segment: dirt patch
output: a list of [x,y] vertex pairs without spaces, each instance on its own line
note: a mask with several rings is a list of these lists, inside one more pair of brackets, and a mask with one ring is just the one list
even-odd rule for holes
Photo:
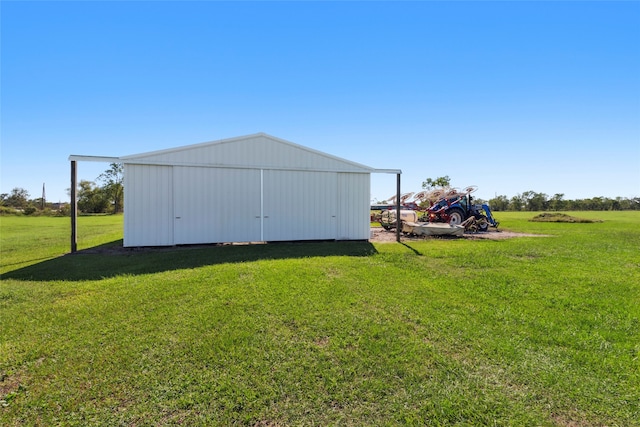
[[223,246],[240,246],[266,244],[263,242],[252,242],[230,243],[193,244],[188,245],[166,246],[132,247],[123,247],[122,242],[113,244],[113,243],[79,250],[75,253],[81,255],[88,254],[111,255],[128,254],[145,253],[174,252],[178,250],[185,250]]
[[[110,244],[79,250],[75,254],[89,254],[112,255],[159,252],[172,252],[178,250],[184,250],[222,246],[240,246],[266,244],[263,242],[245,242],[243,243],[230,243],[200,244],[177,246],[147,247],[133,247],[127,248],[123,247],[121,243],[117,244]],[[551,237],[548,235],[520,233],[502,230],[490,229],[485,232],[469,233],[465,233],[463,237],[445,236],[416,236],[401,234],[401,240],[406,241],[420,241],[432,239],[484,239],[499,240],[522,237]],[[370,242],[396,242],[396,237],[395,230],[385,230],[381,227],[371,227],[371,233]]]
[[[469,233],[465,233],[463,237],[437,236],[423,237],[425,236],[412,236],[401,234],[401,240],[406,241],[419,241],[431,239],[456,239],[461,238],[474,240],[475,239],[482,239],[499,240],[522,237],[551,237],[548,235],[520,233],[502,230],[490,229],[485,232]],[[380,227],[378,228],[371,228],[371,237],[369,240],[372,242],[396,242],[396,234],[395,230],[391,230],[387,231]]]

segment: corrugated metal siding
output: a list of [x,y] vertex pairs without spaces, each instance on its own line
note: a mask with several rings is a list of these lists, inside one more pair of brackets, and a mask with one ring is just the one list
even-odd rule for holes
[[124,215],[124,247],[141,246],[158,246],[173,245],[173,208],[172,167],[166,166],[152,166],[130,165],[124,165],[124,173],[125,206]]
[[337,173],[264,170],[264,241],[308,240],[335,239],[337,223]]
[[364,172],[364,168],[346,161],[316,152],[264,135],[255,135],[247,137],[226,141],[200,144],[163,152],[137,155],[130,158],[140,161],[150,161],[174,164],[199,164],[240,166],[260,168],[286,168]]
[[[330,239],[367,239],[369,235],[369,219],[370,169],[265,135],[251,136],[146,154],[123,158],[125,165],[125,246],[152,246],[201,243]],[[144,161],[165,163],[169,165],[142,165]]]
[[175,244],[182,244],[260,241],[260,170],[223,169],[192,167],[174,167],[175,225]]
[[365,240],[369,238],[370,232],[370,174],[338,173],[338,231],[337,238],[341,240]]

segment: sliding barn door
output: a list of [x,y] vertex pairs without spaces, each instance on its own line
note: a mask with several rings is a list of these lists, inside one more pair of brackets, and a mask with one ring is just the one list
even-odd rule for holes
[[317,172],[266,170],[263,173],[263,241],[314,240],[336,239],[337,227],[337,174],[329,172]]
[[174,234],[175,244],[213,243],[230,242],[248,242],[261,240],[260,197],[260,189],[261,179],[259,170],[193,167],[176,167],[174,169]]

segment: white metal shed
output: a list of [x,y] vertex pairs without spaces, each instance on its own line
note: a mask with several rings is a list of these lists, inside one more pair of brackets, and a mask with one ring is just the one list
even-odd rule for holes
[[370,173],[375,172],[401,173],[395,170],[379,170],[298,145],[263,133],[250,135],[118,158],[124,165],[125,199],[124,222],[124,246],[166,246],[184,244],[236,242],[319,240],[365,240],[369,238],[370,188]]

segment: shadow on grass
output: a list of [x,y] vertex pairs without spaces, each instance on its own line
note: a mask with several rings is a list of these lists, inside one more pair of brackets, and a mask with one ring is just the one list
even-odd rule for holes
[[80,251],[75,254],[69,254],[8,272],[2,274],[2,280],[7,279],[41,281],[65,280],[72,281],[97,280],[122,275],[132,275],[149,274],[173,270],[195,268],[204,266],[228,263],[236,263],[265,260],[289,259],[331,256],[351,256],[358,257],[369,256],[377,252],[374,246],[366,241],[324,242],[283,242],[264,244],[242,245],[208,245],[153,248],[122,248],[122,240],[112,242]]
[[422,253],[413,247],[408,244],[404,242],[400,242],[400,244],[406,247],[412,251],[417,255],[419,256],[423,256],[423,253]]

